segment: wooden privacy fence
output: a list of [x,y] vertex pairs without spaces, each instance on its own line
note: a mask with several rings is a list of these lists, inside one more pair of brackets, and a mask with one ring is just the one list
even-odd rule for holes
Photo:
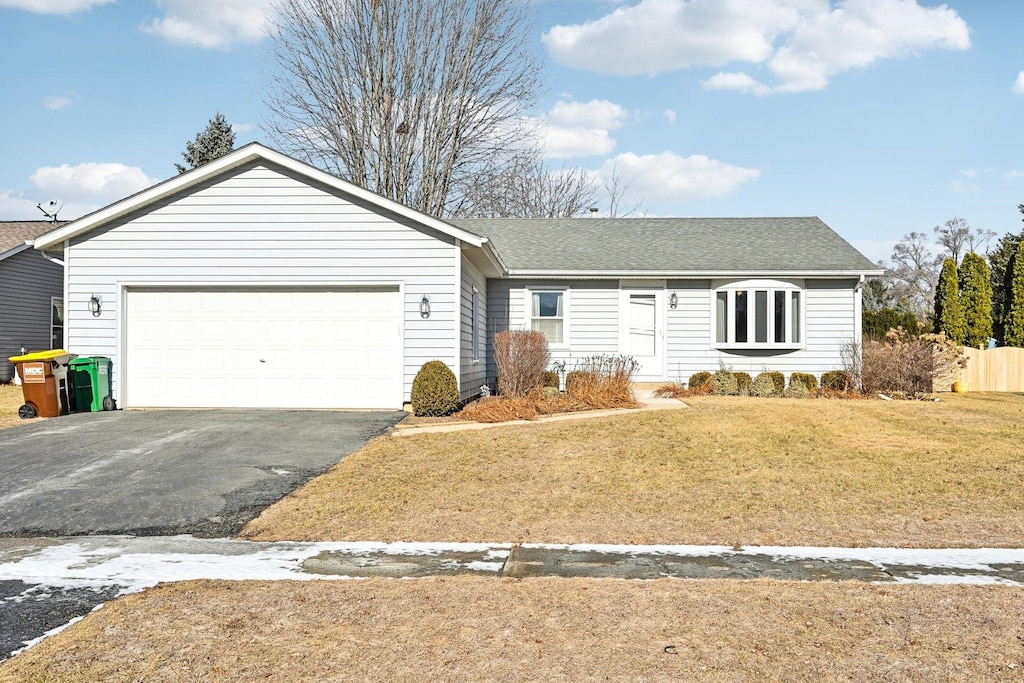
[[[963,350],[968,363],[960,372],[959,381],[968,383],[969,392],[1024,392],[1024,348],[1012,347],[1004,347],[982,350],[964,346]],[[936,386],[937,390],[949,391],[950,385]]]

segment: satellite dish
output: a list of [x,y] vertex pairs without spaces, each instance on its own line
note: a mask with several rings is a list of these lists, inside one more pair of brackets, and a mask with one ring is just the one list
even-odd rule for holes
[[59,200],[51,200],[47,202],[38,204],[37,207],[50,219],[55,222],[57,219],[57,215],[64,204]]

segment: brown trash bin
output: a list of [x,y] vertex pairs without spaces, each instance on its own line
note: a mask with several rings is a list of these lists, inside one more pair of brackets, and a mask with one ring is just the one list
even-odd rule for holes
[[14,363],[21,380],[25,404],[19,410],[19,416],[24,419],[39,417],[54,417],[69,414],[69,397],[67,389],[67,367],[70,360],[70,354],[62,349],[58,349],[11,357],[7,360]]

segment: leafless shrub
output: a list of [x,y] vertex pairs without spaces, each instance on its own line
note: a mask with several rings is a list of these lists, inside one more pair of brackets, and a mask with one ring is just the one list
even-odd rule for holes
[[640,364],[630,356],[610,355],[597,355],[582,359],[566,378],[566,392],[569,398],[580,402],[592,408],[628,407],[637,405],[631,386],[632,378]]
[[948,376],[966,365],[966,359],[960,346],[946,339],[943,334],[926,334],[912,337],[902,326],[888,331],[885,343],[869,342],[863,349],[862,382],[865,393],[884,393],[895,397],[918,398],[931,393],[936,378]]
[[522,398],[543,387],[544,383],[544,374],[549,363],[550,357],[546,339],[542,333],[536,331],[520,330],[509,330],[496,333],[494,337],[494,346],[498,393],[503,396]]

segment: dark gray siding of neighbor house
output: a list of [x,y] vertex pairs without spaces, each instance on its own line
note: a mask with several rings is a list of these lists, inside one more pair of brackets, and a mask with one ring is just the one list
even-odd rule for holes
[[22,346],[31,351],[50,349],[51,343],[51,297],[63,298],[63,268],[45,259],[41,253],[33,249],[28,249],[0,261],[0,382],[10,381],[14,374],[14,367],[7,361],[8,357],[18,354]]

